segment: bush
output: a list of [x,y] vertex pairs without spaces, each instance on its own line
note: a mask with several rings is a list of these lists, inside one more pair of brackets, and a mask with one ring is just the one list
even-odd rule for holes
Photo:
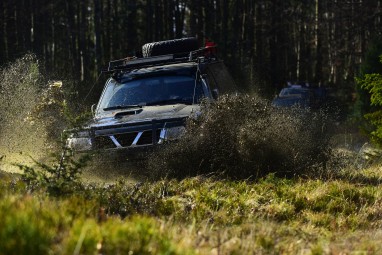
[[[370,105],[378,107],[382,106],[382,74],[376,73],[372,73],[370,74],[366,74],[361,78],[357,78],[357,84],[369,92],[371,96],[370,99]],[[373,128],[370,132],[370,136],[372,140],[377,144],[382,145],[382,110],[375,110],[364,115],[365,119],[369,121]],[[382,64],[382,54],[380,57],[380,61]]]
[[81,172],[91,158],[86,154],[80,157],[76,161],[73,157],[65,148],[62,155],[57,155],[57,158],[53,161],[51,165],[34,160],[35,166],[30,166],[22,164],[14,164],[19,167],[22,172],[21,177],[23,181],[27,184],[27,189],[31,191],[37,190],[43,188],[51,195],[58,196],[70,194],[74,193],[77,190],[82,189],[83,185],[80,179]]
[[355,87],[357,95],[356,101],[353,108],[353,116],[357,120],[361,122],[363,128],[368,132],[369,128],[364,121],[364,115],[371,112],[375,111],[375,107],[370,104],[370,93],[362,85],[359,81],[364,79],[366,74],[377,73],[382,73],[382,64],[379,59],[379,57],[382,53],[382,37],[377,36],[371,40],[368,46],[367,52],[365,54],[364,59],[361,64],[358,79],[356,77],[356,87]]

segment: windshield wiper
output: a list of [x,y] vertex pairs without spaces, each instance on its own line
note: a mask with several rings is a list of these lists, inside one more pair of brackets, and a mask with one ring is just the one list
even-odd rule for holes
[[142,108],[142,104],[138,104],[140,105],[120,105],[112,106],[104,108],[102,109],[105,111],[113,110],[122,109],[137,108]]
[[150,102],[146,103],[147,106],[158,105],[174,104],[178,103],[183,104],[192,104],[192,100],[183,98],[173,98],[175,99],[157,100],[159,101]]

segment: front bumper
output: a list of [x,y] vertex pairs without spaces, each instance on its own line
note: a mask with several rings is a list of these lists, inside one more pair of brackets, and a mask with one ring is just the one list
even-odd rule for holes
[[179,139],[185,131],[185,127],[186,117],[180,118],[158,119],[131,123],[126,123],[114,125],[93,126],[86,130],[74,132],[69,137],[67,140],[67,145],[71,150],[79,152],[94,151],[123,151],[127,154],[134,154],[137,152],[146,151],[151,147],[165,143],[165,142]]

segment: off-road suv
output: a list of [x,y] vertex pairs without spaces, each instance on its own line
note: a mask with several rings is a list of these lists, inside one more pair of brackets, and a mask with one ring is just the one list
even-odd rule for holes
[[202,99],[213,100],[221,94],[236,92],[235,85],[222,61],[217,59],[215,46],[211,44],[199,49],[196,38],[185,38],[173,40],[149,43],[142,46],[143,58],[128,58],[109,62],[106,73],[111,74],[105,85],[104,90],[94,111],[94,119],[85,127],[72,133],[67,141],[68,147],[76,151],[103,150],[116,150],[134,153],[141,149],[153,147],[179,138],[185,130],[185,121],[190,116],[199,114],[200,108],[199,104]]

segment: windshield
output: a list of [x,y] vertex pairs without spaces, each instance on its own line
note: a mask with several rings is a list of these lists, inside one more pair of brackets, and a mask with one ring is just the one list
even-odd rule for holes
[[194,78],[189,76],[157,76],[155,77],[149,77],[127,81],[128,82],[120,83],[114,80],[110,80],[102,96],[98,107],[98,111],[104,111],[129,108],[140,107],[147,105],[151,105],[174,104],[179,103],[188,104],[199,103],[200,99],[204,96],[201,82],[196,82]]
[[301,96],[308,95],[308,91],[306,89],[292,88],[286,88],[282,89],[279,95],[280,97],[297,96]]

